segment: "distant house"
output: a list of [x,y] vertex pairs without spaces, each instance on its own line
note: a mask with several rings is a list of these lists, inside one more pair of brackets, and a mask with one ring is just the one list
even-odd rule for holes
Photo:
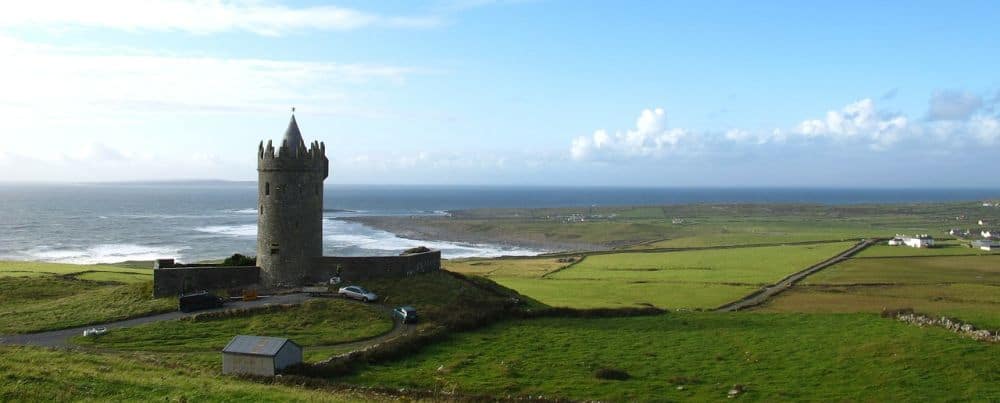
[[983,226],[989,225],[989,222],[985,220],[981,219],[979,220],[978,221],[978,225]]
[[921,234],[914,237],[904,237],[904,243],[908,246],[916,248],[923,248],[930,247],[934,246],[934,239],[929,235],[925,234]]
[[1000,250],[1000,242],[993,240],[985,239],[987,240],[976,240],[971,242],[971,247],[979,249],[986,251],[991,251]]
[[969,230],[957,229],[950,229],[948,232],[950,235],[960,237],[966,237],[970,235],[970,231]]
[[287,338],[239,335],[234,337],[222,351],[223,367],[223,374],[245,374],[261,376],[273,376],[288,367],[303,363],[303,348]]
[[1000,237],[1000,230],[990,229],[983,229],[980,234],[983,238],[987,238]]
[[895,246],[905,245],[910,247],[919,248],[934,247],[934,238],[927,234],[923,234],[915,236],[909,236],[897,234],[895,237],[888,241],[888,245]]

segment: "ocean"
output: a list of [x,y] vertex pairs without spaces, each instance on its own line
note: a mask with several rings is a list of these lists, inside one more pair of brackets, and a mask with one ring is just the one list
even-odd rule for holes
[[[73,184],[0,184],[0,260],[25,260],[88,264],[172,257],[187,262],[222,258],[235,253],[254,254],[256,233],[256,183],[248,182]],[[418,245],[441,249],[445,258],[538,254],[546,251],[498,245],[410,239],[343,219],[352,216],[420,215],[444,215],[449,210],[494,207],[498,208],[746,202],[763,203],[811,203],[834,204],[967,201],[1000,198],[998,189],[782,189],[748,188],[719,189],[705,188],[610,188],[437,186],[389,186],[327,185],[324,218],[324,246],[326,255],[390,255]]]

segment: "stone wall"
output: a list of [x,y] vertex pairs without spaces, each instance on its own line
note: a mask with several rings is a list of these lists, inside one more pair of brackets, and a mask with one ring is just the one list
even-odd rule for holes
[[316,259],[308,280],[312,282],[325,282],[337,275],[339,265],[341,279],[345,282],[355,282],[373,278],[396,277],[405,277],[439,270],[441,266],[441,251],[429,251],[427,252],[396,256],[335,257],[322,257]]
[[213,290],[243,288],[253,287],[260,283],[260,268],[255,266],[225,266],[191,265],[178,266],[159,263],[153,269],[153,297],[160,297],[174,296],[185,293],[206,290]]

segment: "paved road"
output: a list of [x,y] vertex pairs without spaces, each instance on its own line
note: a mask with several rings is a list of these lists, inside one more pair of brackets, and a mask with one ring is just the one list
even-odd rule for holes
[[143,324],[178,319],[183,317],[201,313],[223,311],[228,309],[257,307],[268,305],[291,304],[300,304],[309,298],[308,294],[300,293],[271,296],[254,301],[239,301],[228,303],[225,307],[208,310],[204,310],[193,313],[184,313],[177,311],[114,322],[45,332],[0,336],[0,344],[27,345],[55,347],[65,347],[70,345],[69,340],[73,336],[82,335],[83,330],[95,327],[105,327],[110,330],[114,329],[131,327]]
[[857,244],[851,248],[832,258],[826,260],[803,270],[786,277],[777,283],[766,287],[761,291],[747,296],[739,300],[722,306],[716,309],[716,311],[728,312],[729,311],[737,311],[753,307],[761,304],[770,298],[788,289],[792,286],[806,277],[835,264],[845,260],[864,249],[880,241],[879,239],[868,239]]

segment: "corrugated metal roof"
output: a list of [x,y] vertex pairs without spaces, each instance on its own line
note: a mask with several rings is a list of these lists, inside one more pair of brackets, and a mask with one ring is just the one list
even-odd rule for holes
[[230,342],[222,351],[224,353],[230,353],[254,355],[269,356],[275,356],[277,353],[285,344],[290,342],[294,344],[294,342],[286,338],[257,336],[237,335]]

